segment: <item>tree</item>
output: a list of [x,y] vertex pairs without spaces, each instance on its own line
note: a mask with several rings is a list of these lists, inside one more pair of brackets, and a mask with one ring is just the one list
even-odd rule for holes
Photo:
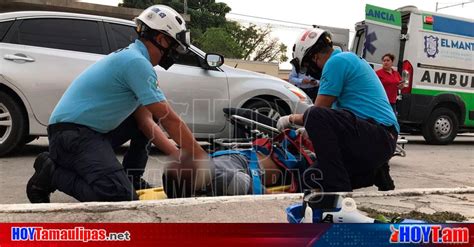
[[286,55],[287,47],[276,38],[271,38],[271,28],[268,26],[264,28],[260,28],[253,24],[246,27],[244,27],[235,22],[229,22],[226,26],[227,31],[232,35],[242,49],[243,50],[242,59],[249,60],[271,62],[283,62],[288,59]]
[[231,58],[235,58],[242,59],[243,50],[241,46],[236,41],[224,28],[209,28],[200,38],[198,41],[200,45],[200,48],[208,52],[218,53],[226,57]]
[[[228,5],[222,2],[216,3],[215,0],[188,0],[188,12],[191,17],[191,22],[187,23],[191,31],[191,42],[206,51],[219,53],[230,58],[236,58],[250,60],[272,62],[282,62],[287,60],[286,53],[287,47],[277,39],[271,37],[271,28],[268,26],[264,28],[260,28],[252,24],[245,27],[236,22],[227,20],[225,16],[232,10]],[[184,7],[183,0],[124,0],[122,7],[146,8],[154,4],[163,4],[171,7],[181,13],[184,12]]]
[[[223,27],[227,21],[225,17],[227,13],[228,13],[232,10],[227,4],[222,2],[216,3],[215,0],[188,0],[188,13],[191,17],[191,21],[188,25],[191,31],[191,38],[193,43],[200,45],[199,41],[201,36],[205,33],[208,28],[216,28]],[[184,11],[184,7],[183,0],[163,0],[159,1],[156,1],[162,4],[168,5],[176,10],[181,13],[185,12]]]
[[[191,38],[193,43],[196,43],[208,28],[219,27],[223,27],[227,21],[225,17],[232,9],[226,4],[222,2],[216,3],[215,0],[188,0],[188,14],[190,14],[192,21],[188,23],[188,27],[191,31]],[[126,7],[140,8],[143,9],[155,4],[163,4],[171,7],[180,13],[184,13],[184,5],[183,0],[125,0],[121,6]]]

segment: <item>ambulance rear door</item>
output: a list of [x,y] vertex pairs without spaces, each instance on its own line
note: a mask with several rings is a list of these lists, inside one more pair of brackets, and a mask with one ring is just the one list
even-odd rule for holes
[[398,62],[400,58],[400,49],[401,27],[402,24],[400,12],[367,4],[365,10],[366,15],[364,21],[356,24],[356,35],[352,47],[352,51],[353,51],[368,61],[375,70],[381,69],[382,64],[381,59],[384,54],[390,53],[395,55],[396,59],[394,62],[394,69],[397,70]]

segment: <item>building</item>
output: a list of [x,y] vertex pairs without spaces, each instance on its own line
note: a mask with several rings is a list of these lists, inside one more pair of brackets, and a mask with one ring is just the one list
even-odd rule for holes
[[[96,4],[81,2],[74,0],[0,0],[0,12],[23,11],[29,11],[33,10],[42,11],[57,11],[78,13],[105,16],[131,20],[142,12],[142,9],[118,7]],[[190,15],[183,15],[183,17],[188,23],[190,20]]]

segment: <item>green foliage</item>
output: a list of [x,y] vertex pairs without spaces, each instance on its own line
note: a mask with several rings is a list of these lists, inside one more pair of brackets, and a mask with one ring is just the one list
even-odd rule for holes
[[200,38],[198,41],[200,45],[200,48],[208,52],[218,53],[226,57],[231,58],[237,58],[241,59],[242,57],[243,51],[241,47],[229,33],[223,28],[209,28]]
[[233,23],[227,26],[229,31],[234,37],[242,48],[244,50],[243,59],[249,60],[271,62],[283,62],[287,60],[286,53],[287,47],[277,39],[271,37],[271,28],[268,26],[264,28],[260,28],[252,24],[247,27],[243,27],[237,23]]
[[[282,62],[287,60],[286,53],[287,47],[277,39],[271,37],[271,31],[270,27],[260,28],[252,24],[245,27],[236,22],[226,20],[225,16],[232,10],[228,5],[222,2],[215,3],[215,0],[188,0],[188,13],[191,17],[191,22],[187,23],[191,31],[191,42],[206,51],[219,53],[227,57],[250,60],[272,62]],[[184,7],[183,0],[124,0],[123,7],[145,8],[155,4],[163,4],[171,7],[181,13],[184,12]]]

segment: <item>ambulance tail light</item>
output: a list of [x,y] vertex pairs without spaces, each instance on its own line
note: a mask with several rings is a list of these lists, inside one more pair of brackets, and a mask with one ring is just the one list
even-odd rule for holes
[[411,64],[408,60],[404,60],[402,66],[402,80],[405,85],[405,86],[401,91],[402,94],[410,94],[412,89],[413,77],[413,68]]

